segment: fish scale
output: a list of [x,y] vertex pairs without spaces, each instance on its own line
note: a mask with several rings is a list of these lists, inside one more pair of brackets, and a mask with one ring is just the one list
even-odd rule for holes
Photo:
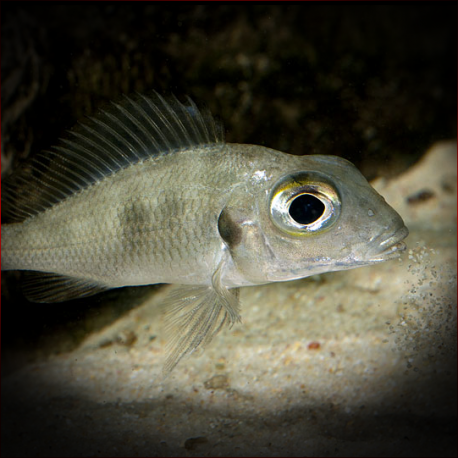
[[178,285],[165,301],[168,353],[163,372],[167,375],[183,358],[207,343],[224,327],[241,321],[238,287],[297,279],[320,273],[355,268],[396,258],[406,247],[402,240],[409,234],[401,218],[370,185],[350,162],[335,156],[294,156],[260,146],[224,143],[221,127],[208,112],[199,110],[189,98],[186,103],[155,94],[127,97],[74,128],[59,145],[38,155],[7,180],[2,191],[2,215],[7,223],[2,225],[2,270],[25,270],[24,291],[28,299],[40,302],[58,302],[91,295],[111,288],[169,282]]

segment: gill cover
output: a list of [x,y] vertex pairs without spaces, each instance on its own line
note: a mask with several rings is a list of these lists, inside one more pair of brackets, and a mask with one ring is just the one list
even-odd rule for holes
[[247,280],[254,284],[259,283],[265,283],[265,273],[269,267],[271,258],[266,241],[253,208],[242,201],[241,206],[233,205],[225,207],[221,213],[218,220],[218,230],[222,238],[229,249],[233,261],[237,269],[244,277]]

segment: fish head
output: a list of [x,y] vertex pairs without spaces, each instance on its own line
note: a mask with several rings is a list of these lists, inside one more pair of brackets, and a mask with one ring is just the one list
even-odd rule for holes
[[352,163],[339,157],[314,155],[299,157],[288,156],[292,160],[267,174],[265,180],[261,180],[234,203],[223,210],[219,222],[220,233],[230,252],[237,272],[248,284],[256,284],[292,280],[326,272],[349,269],[377,263],[396,258],[406,249],[403,239],[409,234],[401,217],[368,182]]

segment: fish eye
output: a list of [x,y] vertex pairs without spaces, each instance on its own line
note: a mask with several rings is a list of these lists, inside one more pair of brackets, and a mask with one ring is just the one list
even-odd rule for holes
[[314,222],[320,218],[325,210],[325,206],[320,199],[310,194],[301,194],[293,199],[289,207],[289,213],[293,220],[300,224],[306,225]]
[[341,204],[340,197],[331,179],[318,172],[298,172],[281,178],[274,186],[269,196],[270,208],[270,215],[273,222],[279,229],[292,235],[300,236],[325,231],[331,227],[339,217]]

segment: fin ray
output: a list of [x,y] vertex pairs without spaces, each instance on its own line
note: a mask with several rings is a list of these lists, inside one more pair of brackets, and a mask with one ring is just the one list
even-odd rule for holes
[[191,354],[198,348],[207,346],[214,336],[226,325],[230,327],[237,322],[241,322],[238,289],[229,289],[221,284],[221,273],[224,267],[224,261],[222,261],[212,278],[212,286],[182,286],[173,290],[163,305],[165,313],[167,337],[167,357],[163,369],[163,375],[167,376],[183,358]]
[[208,111],[200,111],[188,97],[184,105],[175,97],[165,98],[156,93],[147,96],[139,94],[132,97],[125,96],[119,103],[113,103],[106,109],[82,123],[77,124],[59,144],[38,154],[13,175],[4,180],[2,188],[3,215],[11,222],[20,222],[43,211],[74,194],[125,168],[151,158],[196,146],[202,146],[224,142],[222,129]]
[[92,281],[49,273],[30,271],[24,272],[23,288],[24,294],[27,299],[34,302],[50,303],[57,302],[61,302],[93,295],[100,292],[108,290],[110,288]]

